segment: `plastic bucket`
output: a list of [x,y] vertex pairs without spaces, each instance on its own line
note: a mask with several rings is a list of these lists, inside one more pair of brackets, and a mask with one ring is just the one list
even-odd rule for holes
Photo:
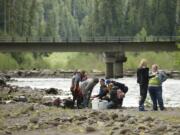
[[108,101],[104,100],[103,100],[99,102],[99,106],[98,106],[100,110],[103,109],[107,109]]
[[92,100],[92,109],[97,110],[99,109],[99,99],[96,99]]

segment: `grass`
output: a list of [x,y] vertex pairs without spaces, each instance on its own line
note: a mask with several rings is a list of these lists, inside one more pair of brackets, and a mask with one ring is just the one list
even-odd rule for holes
[[[19,66],[18,63],[10,54],[6,53],[0,53],[0,59],[1,63],[0,68],[1,70],[14,69],[20,68],[27,69],[37,68],[38,69],[49,69],[47,68],[54,69],[62,69],[67,70],[72,69],[70,70],[80,69],[84,69],[88,71],[92,71],[94,69],[101,71],[105,71],[105,64],[103,58],[102,53],[81,53],[75,52],[77,53],[51,53],[48,57],[44,57],[35,59],[34,58],[32,53],[23,53],[21,56],[22,62]],[[141,59],[144,58],[148,60],[148,62],[149,66],[155,63],[159,64],[161,69],[176,70],[180,70],[180,61],[179,56],[180,58],[180,52],[170,52],[172,53],[164,52],[157,53],[155,52],[127,52],[126,54],[127,58],[128,58],[126,63],[124,63],[124,68],[127,69],[131,69],[135,70],[138,66]]]

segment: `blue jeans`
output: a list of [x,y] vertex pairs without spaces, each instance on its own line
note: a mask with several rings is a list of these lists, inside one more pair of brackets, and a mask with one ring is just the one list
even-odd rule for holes
[[108,109],[114,109],[118,106],[112,101],[110,101],[107,106]]
[[108,109],[114,109],[121,108],[122,107],[123,99],[119,99],[119,103],[116,103],[112,101],[109,102],[107,106]]
[[160,110],[164,110],[164,105],[162,95],[162,86],[149,86],[149,91],[151,99],[153,103],[153,110],[158,110],[157,103],[158,102]]

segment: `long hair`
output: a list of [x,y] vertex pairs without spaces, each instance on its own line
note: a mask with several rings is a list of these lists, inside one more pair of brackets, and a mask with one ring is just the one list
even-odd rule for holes
[[147,67],[147,60],[146,59],[142,59],[139,64],[139,68],[146,67]]

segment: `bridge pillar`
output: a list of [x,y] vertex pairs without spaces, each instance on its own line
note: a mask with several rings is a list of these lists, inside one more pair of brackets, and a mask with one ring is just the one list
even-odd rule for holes
[[123,63],[127,61],[127,57],[126,57],[124,52],[118,52],[116,53],[115,54],[115,59],[113,67],[113,77],[116,78],[122,78],[123,76]]
[[106,65],[105,77],[108,79],[109,78],[113,78],[114,77],[113,73],[114,75],[113,71],[113,67],[115,59],[114,54],[115,53],[107,52],[105,53],[104,54],[104,58]]

